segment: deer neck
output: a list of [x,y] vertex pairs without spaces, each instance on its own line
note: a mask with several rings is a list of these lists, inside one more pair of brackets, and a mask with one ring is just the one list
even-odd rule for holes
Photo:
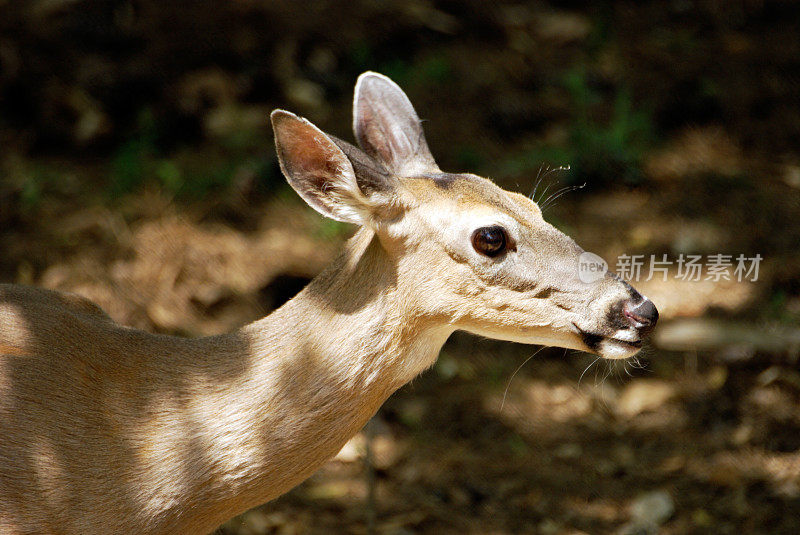
[[334,454],[372,417],[389,395],[433,363],[452,329],[434,325],[408,308],[411,301],[401,294],[402,278],[371,231],[361,230],[348,244],[343,254],[301,293],[272,314],[226,337],[211,338],[208,343],[236,347],[241,354],[229,356],[242,377],[235,374],[221,393],[217,384],[210,404],[223,405],[228,415],[210,419],[209,436],[215,436],[217,455],[214,480],[220,483],[218,497],[236,502],[221,505],[220,517],[225,517],[278,496],[303,480]]
[[342,254],[297,296],[271,315],[244,328],[256,354],[268,356],[274,352],[273,347],[282,347],[296,359],[305,359],[306,363],[321,365],[325,373],[345,385],[364,391],[385,392],[386,397],[432,364],[452,328],[444,326],[415,309],[413,298],[406,293],[410,285],[404,281],[407,277],[390,257],[372,231],[363,228],[347,244]]

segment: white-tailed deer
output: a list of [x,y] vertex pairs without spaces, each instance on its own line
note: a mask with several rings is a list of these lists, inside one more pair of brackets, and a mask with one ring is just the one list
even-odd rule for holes
[[281,109],[271,115],[281,167],[291,185],[312,208],[331,218],[361,226],[336,260],[298,295],[270,315],[231,334],[192,339],[152,334],[118,325],[93,303],[77,296],[12,285],[0,286],[0,534],[204,533],[244,510],[281,495],[309,476],[363,426],[393,392],[432,365],[449,334],[460,329],[492,338],[586,350],[611,359],[633,356],[658,318],[653,304],[610,273],[586,283],[578,277],[579,246],[543,220],[538,206],[525,196],[503,190],[478,175],[442,173],[429,152],[417,114],[401,89],[385,76],[365,72],[356,84],[353,128],[361,149],[325,134],[309,122]]

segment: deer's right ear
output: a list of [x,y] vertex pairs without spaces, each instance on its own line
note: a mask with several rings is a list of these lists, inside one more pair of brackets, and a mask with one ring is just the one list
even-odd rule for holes
[[432,156],[425,139],[420,120],[409,99],[399,86],[386,76],[373,72],[364,72],[358,79],[355,90],[353,113],[353,129],[359,145],[372,157],[383,164],[386,168],[397,176],[406,177],[427,173],[436,173],[440,171]]
[[314,209],[326,216],[339,221],[363,225],[367,223],[374,208],[372,204],[359,187],[353,166],[348,158],[332,139],[310,122],[284,110],[276,110],[271,113],[271,118],[281,170],[294,190]]

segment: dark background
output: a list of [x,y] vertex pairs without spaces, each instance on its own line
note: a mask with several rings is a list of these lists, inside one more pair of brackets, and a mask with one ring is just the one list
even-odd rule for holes
[[[349,139],[354,80],[366,69],[384,73],[405,89],[424,121],[430,148],[443,170],[476,172],[526,194],[540,178],[537,201],[564,186],[587,184],[546,209],[544,217],[614,265],[619,255],[742,254],[763,256],[758,281],[687,282],[671,276],[637,283],[663,313],[660,328],[641,360],[613,367],[588,355],[549,348],[512,373],[537,349],[457,335],[446,346],[435,368],[392,397],[369,428],[319,473],[288,495],[225,525],[220,533],[797,533],[800,529],[800,379],[797,367],[800,309],[800,7],[790,1],[552,2],[409,1],[331,2],[0,0],[0,280],[75,291],[98,301],[117,321],[149,330],[195,336],[224,331],[256,319],[290,297],[321,269],[353,229],[320,218],[287,187],[277,167],[267,115],[277,106],[299,113],[335,135]],[[364,463],[365,444],[372,446],[372,460]]]

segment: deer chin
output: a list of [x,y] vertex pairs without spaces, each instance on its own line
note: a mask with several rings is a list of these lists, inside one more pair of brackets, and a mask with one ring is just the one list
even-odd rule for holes
[[618,360],[632,357],[640,351],[643,343],[641,338],[635,331],[628,329],[621,329],[609,335],[597,333],[582,329],[577,324],[573,323],[574,328],[588,351],[610,360]]
[[601,342],[597,352],[603,358],[611,360],[617,360],[626,359],[634,356],[642,349],[642,341],[633,342],[629,342],[613,338],[604,338]]

